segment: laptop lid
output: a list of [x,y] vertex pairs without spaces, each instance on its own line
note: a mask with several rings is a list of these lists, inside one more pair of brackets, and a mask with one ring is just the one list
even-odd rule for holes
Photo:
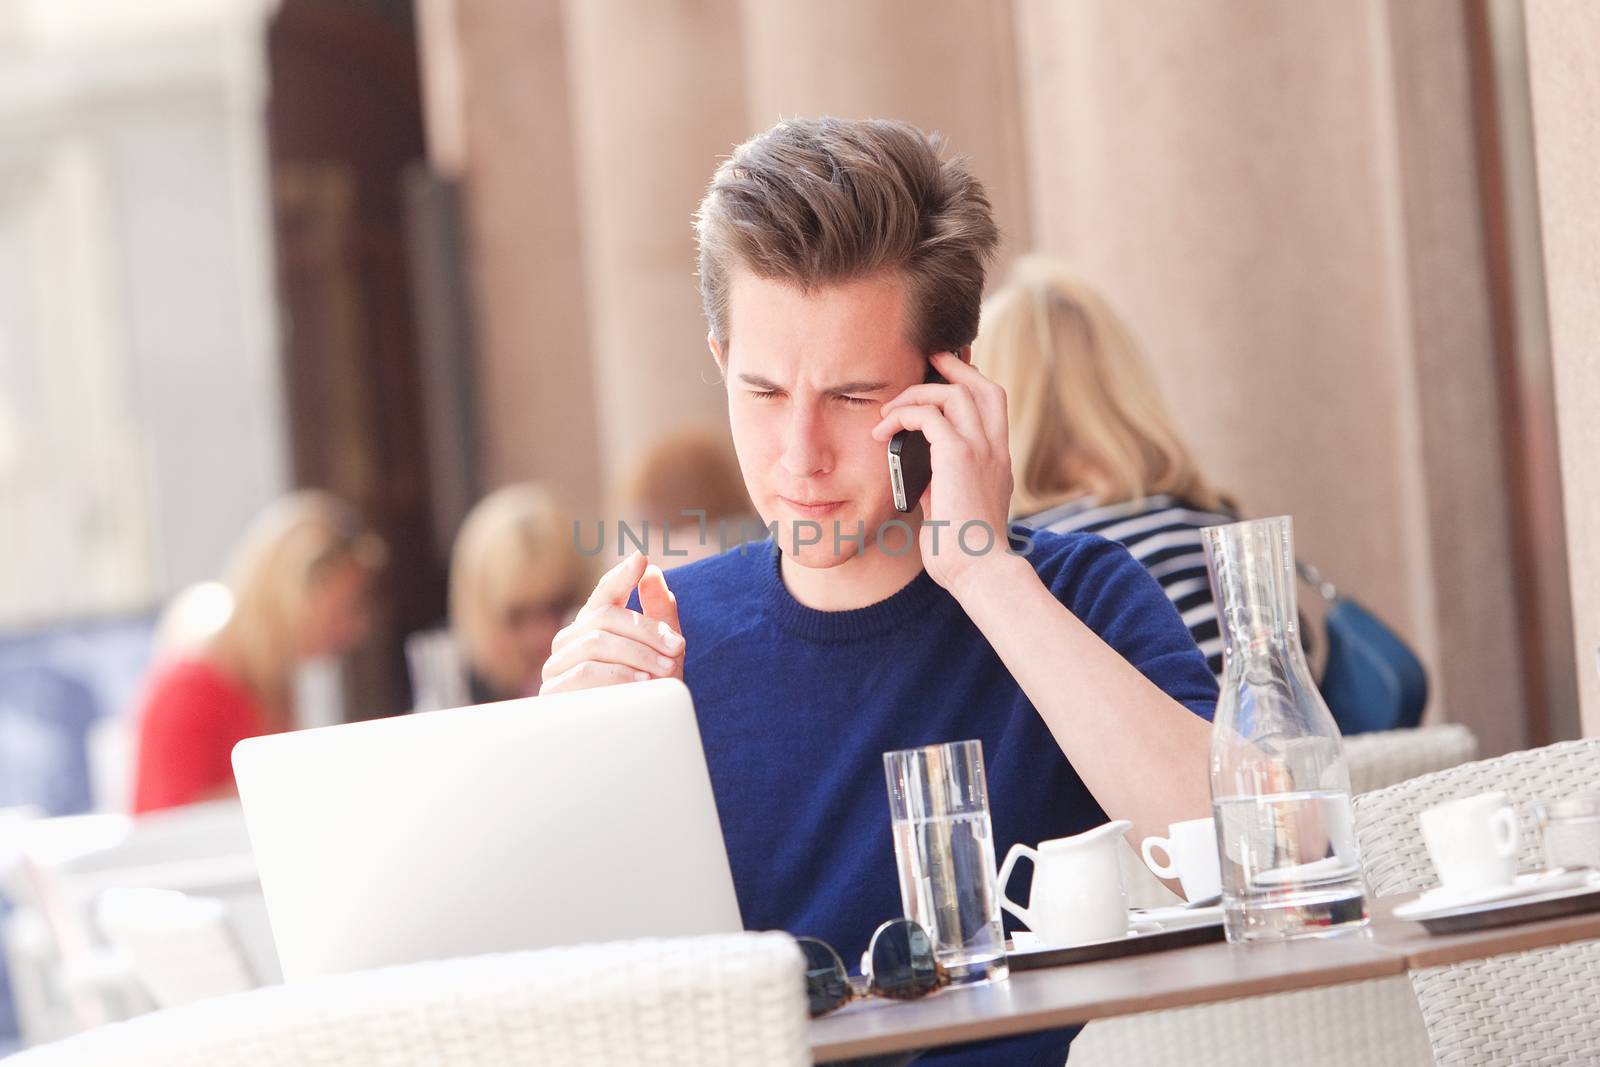
[[593,941],[738,931],[742,925],[689,691],[675,679],[639,683],[252,738],[233,749],[235,773],[282,967],[286,980],[407,962]]

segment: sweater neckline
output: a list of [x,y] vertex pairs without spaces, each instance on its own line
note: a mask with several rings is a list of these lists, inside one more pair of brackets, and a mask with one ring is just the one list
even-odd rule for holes
[[833,611],[812,608],[797,601],[784,584],[781,573],[781,551],[769,538],[761,565],[761,596],[772,616],[782,627],[801,638],[824,643],[852,641],[889,632],[918,620],[925,621],[950,598],[924,568],[907,584],[887,598],[861,608]]

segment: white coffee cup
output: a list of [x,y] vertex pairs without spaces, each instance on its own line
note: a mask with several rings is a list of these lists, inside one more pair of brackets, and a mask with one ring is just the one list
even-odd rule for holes
[[[1142,841],[1140,852],[1145,865],[1160,878],[1179,880],[1185,897],[1192,902],[1217,896],[1222,892],[1217,840],[1213,818],[1204,818],[1170,824],[1168,837],[1151,836]],[[1165,860],[1157,860],[1156,851],[1165,855]]]
[[1490,792],[1440,804],[1423,811],[1419,820],[1425,845],[1444,887],[1454,891],[1471,891],[1511,884],[1517,873],[1516,857],[1520,836],[1516,812],[1503,792]]
[[[1127,820],[1117,820],[1072,837],[1042,842],[1037,849],[1018,843],[1009,850],[997,878],[1002,907],[1026,924],[1047,946],[1059,947],[1123,937],[1129,930],[1128,901],[1118,856],[1119,839],[1132,826]],[[1024,907],[1004,896],[1015,862],[1024,857],[1031,859],[1035,866],[1028,907]]]

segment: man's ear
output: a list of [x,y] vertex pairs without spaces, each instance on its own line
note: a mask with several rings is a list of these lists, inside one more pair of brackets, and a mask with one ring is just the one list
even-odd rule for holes
[[970,366],[972,363],[972,345],[970,344],[964,346],[955,353],[960,360]]
[[708,347],[713,359],[724,376],[727,369],[725,355],[714,333],[709,330],[706,339]]

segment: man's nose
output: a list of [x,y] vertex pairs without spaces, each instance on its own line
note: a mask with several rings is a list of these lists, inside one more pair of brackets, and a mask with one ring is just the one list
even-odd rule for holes
[[816,404],[798,403],[793,405],[786,431],[781,462],[786,473],[793,478],[806,478],[828,473],[833,466],[833,453],[826,421]]

